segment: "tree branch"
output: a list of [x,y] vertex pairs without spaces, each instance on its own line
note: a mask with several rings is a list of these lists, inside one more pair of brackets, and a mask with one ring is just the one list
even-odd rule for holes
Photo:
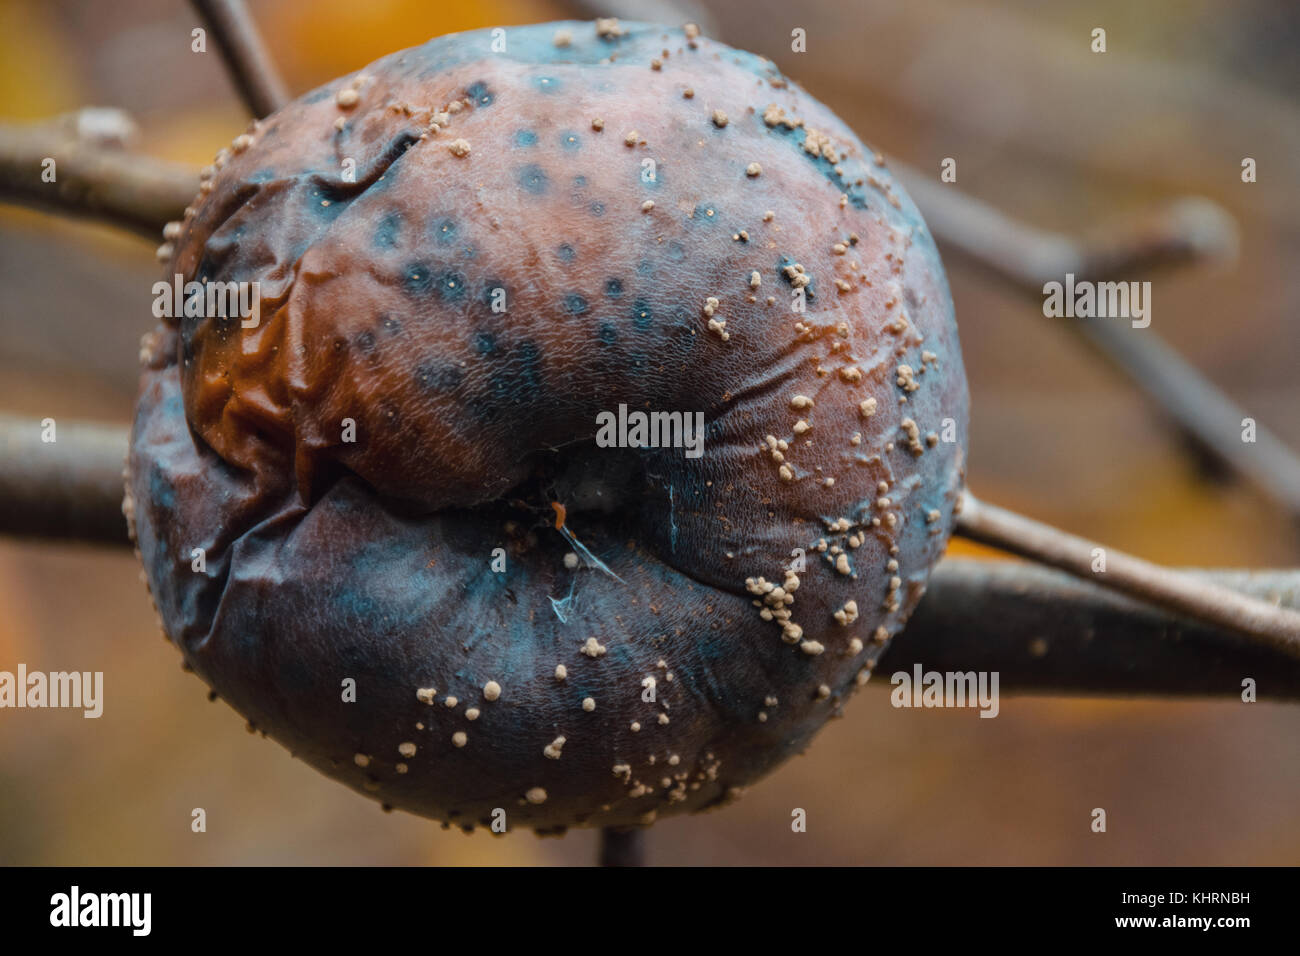
[[41,440],[49,433],[40,421],[0,415],[0,533],[116,545],[130,545],[122,509],[127,436],[123,427],[55,420],[52,443]]
[[1067,272],[1079,279],[1103,279],[1118,273],[1234,256],[1239,240],[1234,220],[1219,206],[1208,200],[1192,197],[1179,199],[1150,211],[1138,219],[1110,227],[1097,238],[1087,241],[1040,229],[1006,215],[994,207],[892,159],[889,165],[921,210],[935,237],[1008,283],[1041,298],[1044,283],[1062,280]]
[[[123,147],[128,137],[108,140],[87,131],[86,116],[103,116],[117,111],[85,110],[33,124],[0,124],[0,201],[33,205],[59,212],[99,219],[158,240],[163,226],[169,221],[182,219],[183,211],[198,193],[197,170],[128,152]],[[53,182],[45,182],[48,158],[53,160]]]
[[600,867],[640,867],[645,865],[645,833],[644,829],[604,827],[600,830],[599,863]]
[[988,544],[1167,608],[1180,615],[1259,639],[1281,653],[1300,660],[1300,614],[1146,561],[980,501],[967,491],[962,494],[957,520],[957,533],[973,540]]
[[289,93],[265,47],[255,24],[242,0],[192,0],[193,5],[206,22],[214,37],[233,82],[255,119],[264,118],[289,102]]
[[[1068,272],[1080,280],[1101,281],[1147,269],[1234,256],[1239,242],[1235,223],[1222,208],[1207,200],[1195,198],[1176,200],[1127,223],[1114,226],[1090,242],[1036,228],[1008,216],[993,207],[891,159],[891,167],[922,211],[936,240],[1041,302],[1044,283],[1063,280]],[[1258,423],[1255,443],[1246,447],[1240,438],[1246,413],[1151,330],[1104,322],[1076,321],[1067,325],[1127,376],[1158,407],[1162,409],[1193,444],[1213,460],[1256,486],[1300,522],[1300,457]]]
[[[156,239],[167,222],[180,220],[200,187],[196,170],[125,150],[134,124],[121,111],[89,109],[33,124],[0,124],[0,201],[31,205],[56,212],[97,219]],[[261,118],[288,102],[288,92],[270,59],[241,0],[193,0],[207,23],[236,85],[255,116]],[[111,138],[95,134],[108,115],[129,133]],[[54,160],[53,181],[48,181],[47,160]],[[97,119],[98,124],[87,124],[87,116]]]
[[[1260,700],[1300,701],[1300,660],[1270,645],[1166,611],[1047,568],[1015,562],[944,559],[935,570],[926,593],[903,632],[893,641],[876,666],[877,679],[921,665],[923,669],[943,672],[998,671],[1000,694],[1143,695],[1207,696],[1240,699],[1244,678],[1256,679]],[[1183,569],[1189,577],[1294,609],[1300,608],[1300,570],[1257,571]]]
[[1255,422],[1254,443],[1243,442],[1243,428],[1249,415],[1158,336],[1148,330],[1104,321],[1075,323],[1075,330],[1159,404],[1186,438],[1217,465],[1240,475],[1288,512],[1293,521],[1300,524],[1300,457],[1263,425]]

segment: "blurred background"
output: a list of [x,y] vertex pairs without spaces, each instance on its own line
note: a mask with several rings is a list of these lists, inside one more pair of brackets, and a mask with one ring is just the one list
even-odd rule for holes
[[[1300,8],[1283,0],[1122,0],[1056,6],[1025,0],[703,0],[717,39],[764,54],[842,116],[869,144],[936,177],[943,157],[958,159],[957,188],[1037,226],[1078,235],[1185,193],[1210,197],[1236,217],[1242,236],[1237,260],[1153,274],[1153,329],[1293,448],[1300,447],[1300,214]],[[657,823],[648,834],[651,864],[1298,864],[1300,856],[1300,709],[1267,703],[1267,675],[1259,675],[1262,703],[1004,698],[998,720],[980,720],[974,710],[893,710],[883,679],[859,694],[810,748],[722,812]],[[561,839],[460,833],[379,806],[316,774],[216,702],[164,641],[129,550],[0,540],[0,669],[105,671],[105,715],[88,721],[75,711],[0,710],[0,864],[591,864],[597,834],[578,830]],[[1246,486],[1216,481],[1133,386],[1027,298],[961,258],[946,254],[972,390],[971,486],[985,499],[1164,563],[1207,566],[1296,566],[1297,531],[1268,499]],[[0,411],[124,423],[132,416],[139,336],[149,327],[154,244],[101,226],[0,206]],[[216,53],[189,52],[197,17],[183,0],[4,0],[0,5],[0,120],[33,120],[88,105],[128,108],[142,126],[141,151],[202,166],[248,122]],[[250,8],[294,94],[443,32],[592,15],[590,7],[519,0],[473,4],[402,0],[250,0]],[[1109,833],[1090,832],[1091,808],[1107,808]],[[1108,53],[1089,52],[1090,30],[1106,28]],[[1257,159],[1258,183],[1241,183],[1242,157]],[[206,808],[207,833],[190,832],[191,808]],[[808,811],[808,833],[790,832],[793,807]],[[790,52],[792,28],[807,30],[807,53]],[[958,542],[958,555],[989,554]]]

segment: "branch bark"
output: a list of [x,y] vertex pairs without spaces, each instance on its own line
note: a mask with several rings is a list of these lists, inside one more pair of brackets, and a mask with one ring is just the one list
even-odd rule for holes
[[604,867],[640,867],[645,865],[645,831],[641,829],[631,829],[607,827],[600,830],[599,849],[599,866]]
[[1122,272],[1193,263],[1204,259],[1232,257],[1239,244],[1235,222],[1221,207],[1208,200],[1188,196],[1161,206],[1127,223],[1113,225],[1090,242],[1034,227],[892,159],[889,165],[924,214],[927,224],[936,238],[1005,281],[1029,293],[1041,296],[1043,284],[1073,273],[1077,279],[1104,279]]
[[122,511],[127,434],[121,426],[54,421],[54,442],[43,441],[46,430],[40,421],[0,415],[0,532],[10,535],[129,546],[126,523]]
[[[1169,612],[1047,568],[1013,561],[943,560],[932,574],[928,590],[908,624],[876,664],[877,680],[918,665],[941,672],[998,671],[1000,694],[1113,696],[1118,695],[1241,698],[1245,678],[1255,679],[1260,701],[1300,701],[1300,661],[1270,645]],[[1210,570],[1182,569],[1190,577],[1293,609],[1300,608],[1300,570]]]
[[[980,501],[967,491],[963,493],[957,520],[957,534],[988,544],[1167,608],[1173,612],[1252,637],[1300,661],[1300,614],[1146,561]],[[1101,570],[1095,569],[1096,553],[1101,552]]]
[[[121,141],[109,142],[86,134],[81,119],[89,110],[33,124],[0,124],[0,201],[32,205],[67,214],[98,219],[157,240],[165,223],[182,218],[185,209],[198,192],[199,181],[196,169],[128,152]],[[54,182],[43,181],[47,159],[53,159]]]
[[[1235,223],[1222,208],[1205,199],[1186,198],[1164,205],[1128,223],[1116,225],[1091,242],[1036,228],[893,160],[890,165],[918,206],[937,240],[1041,303],[1044,284],[1074,274],[1077,280],[1101,281],[1138,272],[1234,255],[1239,244]],[[1247,447],[1240,439],[1246,413],[1151,330],[1112,323],[1081,320],[1067,326],[1122,372],[1175,423],[1184,436],[1213,461],[1253,484],[1300,522],[1300,457],[1268,430],[1257,424],[1255,442]]]
[[261,120],[290,101],[288,90],[266,49],[254,22],[242,0],[192,0],[193,5],[206,22],[214,37],[235,86],[254,117]]

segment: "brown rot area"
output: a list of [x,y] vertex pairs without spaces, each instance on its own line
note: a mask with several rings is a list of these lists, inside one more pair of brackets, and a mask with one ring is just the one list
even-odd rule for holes
[[[164,359],[146,369],[131,462],[137,540],[168,631],[197,673],[255,724],[321,770],[391,805],[467,827],[490,822],[495,809],[533,829],[632,824],[724,803],[804,745],[862,682],[915,605],[951,531],[966,449],[967,392],[947,282],[928,230],[878,157],[822,105],[761,59],[679,28],[602,21],[511,28],[506,53],[493,53],[488,31],[441,39],[388,57],[253,125],[241,149],[223,152],[176,240],[171,267],[193,281],[258,284],[261,314],[253,326],[195,316],[157,330]],[[210,573],[194,576],[182,557],[204,546]],[[365,691],[341,704],[339,686],[349,678]]]

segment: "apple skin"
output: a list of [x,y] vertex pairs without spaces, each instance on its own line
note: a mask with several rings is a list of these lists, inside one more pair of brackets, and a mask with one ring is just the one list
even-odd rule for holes
[[[806,745],[860,683],[914,608],[949,537],[964,470],[969,400],[951,299],[937,250],[917,210],[874,152],[831,112],[763,59],[672,27],[566,22],[505,29],[502,53],[491,30],[436,38],[320,88],[256,124],[219,155],[176,238],[166,278],[256,288],[257,322],[208,314],[162,318],[144,342],[142,383],[130,454],[126,509],[164,629],[194,671],[252,724],[327,775],[389,805],[467,828],[499,818],[546,833],[574,825],[629,825],[723,804]],[[598,446],[598,420],[625,409],[703,415],[703,448]]]

